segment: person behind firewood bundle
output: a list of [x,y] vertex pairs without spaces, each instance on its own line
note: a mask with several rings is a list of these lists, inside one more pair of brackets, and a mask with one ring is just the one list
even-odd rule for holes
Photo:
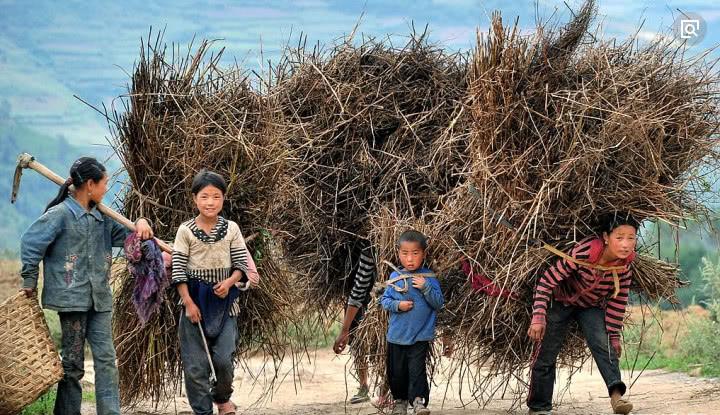
[[[333,348],[336,354],[342,353],[346,347],[356,341],[356,331],[362,321],[371,299],[371,293],[376,280],[376,266],[374,253],[372,247],[368,241],[363,240],[354,247],[357,256],[353,272],[347,277],[354,282],[347,300],[347,304],[343,319],[341,330],[334,343]],[[355,362],[360,385],[356,394],[350,398],[350,404],[358,404],[370,400],[370,391],[368,379],[368,370],[367,361],[363,359]],[[388,388],[384,382],[380,388],[380,395],[373,400],[372,404],[381,409],[391,405]]]
[[634,406],[623,397],[627,388],[621,379],[619,360],[622,352],[621,335],[632,276],[630,266],[636,256],[637,231],[639,224],[630,214],[612,213],[601,218],[601,232],[580,241],[566,254],[557,258],[540,276],[534,292],[532,319],[527,334],[536,343],[531,372],[530,387],[527,402],[530,414],[551,415],[557,358],[573,320],[578,323],[607,388],[613,411],[617,414],[628,414]]

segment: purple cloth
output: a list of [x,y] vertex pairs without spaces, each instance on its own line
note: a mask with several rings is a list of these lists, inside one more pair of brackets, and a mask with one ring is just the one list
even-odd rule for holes
[[132,300],[141,323],[145,325],[159,308],[164,299],[166,289],[170,283],[163,259],[162,252],[154,239],[143,241],[134,231],[126,238],[124,246],[125,253],[128,263],[128,270],[135,280],[135,286],[133,291]]

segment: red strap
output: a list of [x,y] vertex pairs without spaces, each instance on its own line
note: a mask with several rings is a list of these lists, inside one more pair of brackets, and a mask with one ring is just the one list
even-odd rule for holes
[[509,290],[503,289],[496,285],[491,279],[480,273],[475,273],[468,261],[463,261],[461,265],[462,270],[468,277],[470,279],[471,285],[474,291],[483,293],[489,296],[518,299],[519,297],[517,294]]

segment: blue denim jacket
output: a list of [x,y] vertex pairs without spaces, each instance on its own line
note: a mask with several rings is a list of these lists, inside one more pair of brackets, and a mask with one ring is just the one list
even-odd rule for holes
[[43,262],[43,281],[42,303],[45,308],[63,312],[76,311],[88,311],[93,307],[97,312],[112,311],[112,294],[109,282],[112,260],[112,247],[121,247],[130,231],[94,208],[88,212],[70,195],[64,202],[50,209],[33,223],[21,237],[21,252],[23,288],[36,288],[39,271],[39,263]]

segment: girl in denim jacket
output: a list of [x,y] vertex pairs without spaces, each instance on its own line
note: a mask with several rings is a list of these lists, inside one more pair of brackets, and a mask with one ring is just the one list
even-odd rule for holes
[[[112,294],[109,281],[112,261],[112,247],[121,247],[130,231],[96,209],[107,191],[108,177],[105,167],[94,158],[84,157],[74,162],[70,170],[70,176],[60,190],[56,198],[49,203],[44,214],[29,227],[21,238],[21,251],[23,290],[29,298],[36,295],[40,263],[43,263],[42,306],[57,311],[60,319],[62,334],[61,352],[64,375],[58,386],[54,413],[68,415],[79,414],[82,398],[81,382],[84,372],[84,347],[86,339],[90,346],[94,361],[96,406],[98,415],[120,414],[119,404],[118,373],[111,328]],[[139,219],[136,223],[138,233],[144,240],[153,237],[153,232],[146,219]]]

